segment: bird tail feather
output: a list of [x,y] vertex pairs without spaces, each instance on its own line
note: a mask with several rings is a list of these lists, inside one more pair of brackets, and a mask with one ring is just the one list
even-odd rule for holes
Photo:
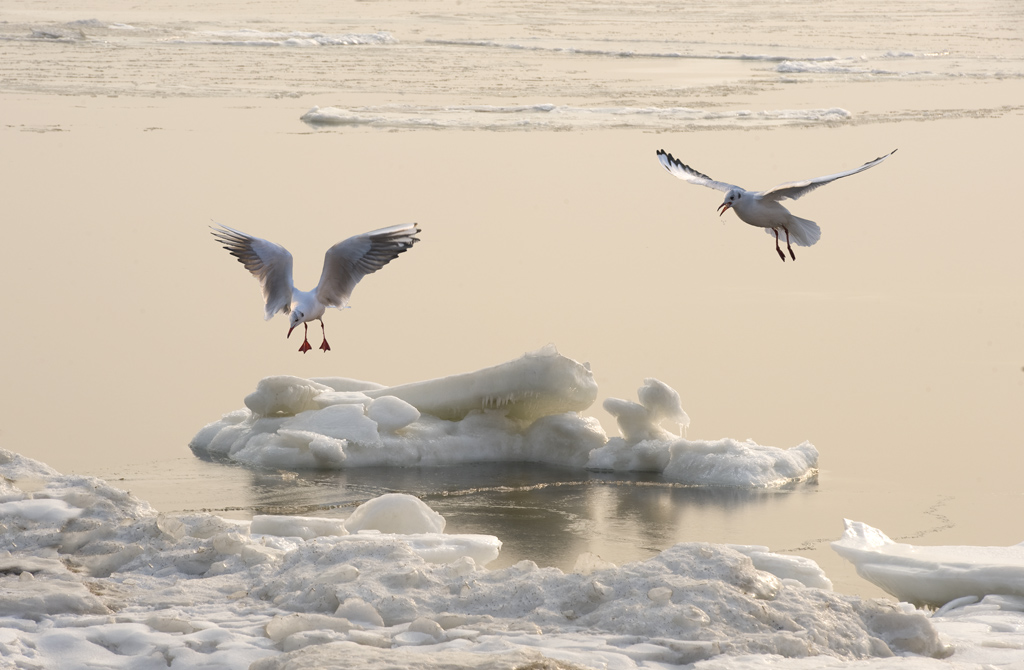
[[[790,243],[800,246],[811,246],[818,242],[821,236],[821,232],[819,226],[813,221],[794,216],[792,223],[788,226]],[[776,232],[771,228],[767,228],[766,232],[774,238]],[[780,240],[785,240],[785,232],[780,229]]]

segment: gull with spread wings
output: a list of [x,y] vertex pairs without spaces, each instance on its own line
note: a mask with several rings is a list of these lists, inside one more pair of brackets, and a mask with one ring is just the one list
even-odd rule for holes
[[419,241],[415,235],[421,231],[416,224],[401,224],[353,236],[333,246],[326,252],[322,274],[317,286],[312,291],[302,291],[294,287],[292,276],[292,255],[282,246],[222,225],[213,229],[213,235],[231,255],[235,256],[260,283],[265,301],[265,319],[269,321],[278,311],[290,315],[289,335],[300,324],[305,325],[304,341],[299,350],[302,354],[311,349],[308,339],[308,322],[320,320],[324,340],[319,348],[326,352],[331,348],[328,344],[322,319],[327,307],[342,308],[346,307],[356,284],[366,275],[378,270]]
[[719,206],[720,216],[731,207],[740,219],[749,225],[765,228],[767,233],[775,236],[777,252],[784,262],[786,257],[779,245],[780,230],[784,232],[790,257],[795,261],[795,256],[790,241],[800,246],[811,246],[820,239],[820,229],[815,222],[795,216],[778,201],[788,198],[795,200],[819,187],[841,178],[861,172],[877,165],[893,154],[896,150],[853,169],[831,175],[799,181],[784,183],[766,191],[752,192],[731,184],[714,180],[676,159],[671,154],[659,149],[656,153],[662,165],[673,175],[688,182],[709,187],[726,193],[724,202]]

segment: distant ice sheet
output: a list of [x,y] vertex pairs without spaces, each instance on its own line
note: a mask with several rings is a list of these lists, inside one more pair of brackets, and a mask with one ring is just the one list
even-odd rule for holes
[[227,458],[247,465],[296,469],[336,469],[371,466],[448,465],[472,462],[536,462],[599,470],[661,473],[670,481],[699,486],[779,487],[815,476],[819,452],[807,442],[788,450],[733,440],[689,441],[663,427],[664,423],[680,432],[690,423],[675,390],[650,377],[638,391],[639,402],[610,398],[603,405],[617,420],[622,437],[609,438],[597,419],[579,414],[596,400],[598,389],[589,366],[560,355],[552,346],[495,367],[391,388],[347,379],[307,379],[283,376],[264,378],[245,400],[246,408],[231,412],[200,430],[189,445],[198,454]]
[[919,546],[894,542],[881,531],[863,523],[847,520],[843,538],[831,544],[834,550],[855,565],[859,575],[902,600],[920,605],[939,607],[958,599],[964,604],[974,603],[989,595],[1007,596],[1024,611],[1024,543],[1007,547]]
[[267,46],[272,47],[307,47],[393,44],[398,42],[390,33],[383,32],[360,34],[330,34],[300,31],[285,31],[271,32],[252,29],[236,29],[238,30],[201,31],[166,39],[167,43],[203,45],[255,47]]
[[85,19],[61,23],[29,26],[11,25],[0,25],[0,40],[115,41],[122,45],[147,46],[152,44],[196,46],[254,47],[324,47],[366,45],[396,45],[399,41],[391,33],[383,31],[368,33],[330,33],[314,31],[292,30],[269,31],[260,29],[227,27],[217,30],[188,30],[178,24],[138,26],[95,19]]
[[743,127],[753,128],[847,122],[854,116],[843,108],[784,109],[771,110],[716,110],[681,107],[580,107],[540,103],[529,105],[497,106],[485,105],[421,106],[395,105],[346,109],[334,107],[313,107],[299,118],[314,128],[349,126],[410,129],[415,128],[474,129],[525,129],[552,130],[608,128],[675,129],[690,127],[706,129]]

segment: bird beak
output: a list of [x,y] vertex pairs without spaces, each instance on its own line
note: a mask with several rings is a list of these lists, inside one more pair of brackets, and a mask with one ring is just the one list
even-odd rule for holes
[[723,202],[718,209],[720,210],[720,216],[724,214],[724,212],[728,210],[731,206],[728,202]]
[[286,339],[291,337],[290,336],[291,332],[294,330],[295,326],[292,326],[289,330],[286,336]]

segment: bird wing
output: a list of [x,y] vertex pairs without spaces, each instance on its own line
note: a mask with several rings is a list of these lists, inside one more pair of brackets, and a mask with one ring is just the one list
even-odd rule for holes
[[779,200],[789,198],[795,200],[819,187],[838,179],[864,171],[880,163],[897,151],[893,150],[892,152],[868,162],[857,168],[834,174],[807,180],[786,183],[778,185],[767,191],[758,194],[763,198],[773,200]]
[[356,284],[366,275],[378,270],[419,241],[415,235],[421,231],[416,224],[400,224],[351,237],[333,246],[326,252],[323,271],[315,293],[317,300],[326,306],[342,308],[346,305]]
[[231,255],[235,256],[260,283],[265,303],[265,319],[268,320],[278,312],[289,313],[291,308],[293,286],[292,279],[292,254],[279,245],[225,226],[219,223],[220,229],[211,227],[214,236]]
[[738,188],[737,186],[723,182],[716,181],[688,166],[672,156],[671,154],[659,149],[656,153],[662,165],[673,175],[688,182],[709,187],[719,191],[726,192]]

